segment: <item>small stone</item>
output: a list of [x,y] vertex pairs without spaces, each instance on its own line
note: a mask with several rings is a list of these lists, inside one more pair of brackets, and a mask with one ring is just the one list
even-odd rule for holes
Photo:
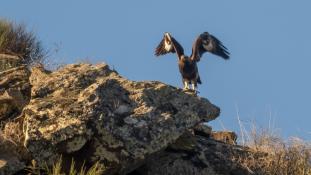
[[127,124],[132,125],[137,123],[138,121],[138,120],[130,116],[125,118],[124,117],[124,122]]
[[147,126],[147,125],[146,121],[142,120],[135,124],[136,125],[134,126],[139,128]]
[[87,139],[82,136],[78,136],[80,137],[75,137],[70,141],[67,142],[67,153],[71,153],[77,151],[83,147],[87,141]]
[[116,114],[120,115],[124,114],[129,113],[131,109],[130,108],[129,106],[125,105],[122,105],[118,106],[118,107],[115,111]]
[[193,128],[194,134],[197,135],[198,135],[209,138],[211,134],[212,130],[212,128],[205,123],[201,123],[199,124]]
[[216,132],[212,132],[211,134],[211,138],[212,138],[219,141],[229,144],[235,145],[236,143],[237,138],[237,134],[235,132],[229,131],[218,131]]

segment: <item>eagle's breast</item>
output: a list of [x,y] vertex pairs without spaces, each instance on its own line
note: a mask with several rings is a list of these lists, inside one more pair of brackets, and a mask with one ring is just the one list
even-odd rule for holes
[[197,77],[197,72],[196,63],[194,62],[189,61],[191,60],[185,59],[180,59],[178,63],[179,65],[179,69],[181,74],[184,79],[192,80],[196,78],[194,77]]

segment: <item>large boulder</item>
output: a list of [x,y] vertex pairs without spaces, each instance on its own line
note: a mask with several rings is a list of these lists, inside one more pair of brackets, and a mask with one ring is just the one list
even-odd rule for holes
[[22,113],[25,141],[24,145],[39,165],[52,164],[61,156],[70,163],[72,157],[78,162],[84,162],[88,165],[98,162],[106,167],[106,174],[118,173],[123,174],[130,172],[143,164],[145,160],[156,153],[165,149],[189,129],[202,122],[207,122],[216,118],[219,114],[220,110],[206,99],[198,97],[194,94],[186,94],[180,89],[156,81],[136,82],[125,79],[112,70],[105,64],[94,65],[84,64],[76,64],[67,66],[52,73],[40,68],[34,68],[30,77],[31,87],[31,100]]

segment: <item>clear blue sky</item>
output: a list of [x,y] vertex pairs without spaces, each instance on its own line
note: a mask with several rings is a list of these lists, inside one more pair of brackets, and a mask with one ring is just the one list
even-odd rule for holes
[[182,86],[177,65],[177,59],[175,55],[169,55],[159,58],[154,57],[154,49],[161,39],[164,32],[170,32],[183,46],[186,52],[190,55],[192,44],[196,36],[202,32],[207,31],[219,38],[231,52],[231,60],[225,61],[210,54],[205,54],[199,65],[199,69],[203,85],[199,86],[200,95],[207,98],[213,103],[220,107],[222,111],[221,116],[215,121],[211,123],[214,128],[221,129],[221,121],[227,129],[239,131],[237,119],[237,108],[243,121],[256,121],[259,125],[268,127],[268,122],[271,115],[275,128],[280,128],[283,136],[298,136],[311,140],[311,79],[311,55],[310,51],[311,31],[311,1],[271,0],[251,1],[247,0],[225,1],[203,0],[191,1],[181,0],[169,1],[165,0],[149,1],[142,0],[122,1],[118,0],[110,1],[89,1],[67,0],[40,1],[30,0],[24,1],[9,0],[1,2],[0,11],[0,16],[19,22],[23,22],[35,31],[46,47],[53,49],[56,43],[61,50],[52,57],[58,62],[71,63],[83,60],[88,60],[94,63],[105,62],[111,65],[122,75],[132,80],[158,80],[178,87]]

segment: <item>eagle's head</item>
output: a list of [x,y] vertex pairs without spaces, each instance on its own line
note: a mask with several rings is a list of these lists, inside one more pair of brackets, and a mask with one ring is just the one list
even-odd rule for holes
[[189,57],[185,55],[183,55],[180,57],[181,61],[185,62],[189,61]]
[[164,36],[165,50],[170,51],[172,47],[171,41],[172,43],[171,38],[171,37],[169,33],[167,32],[165,32]]
[[208,44],[209,40],[209,33],[207,32],[205,32],[201,34],[200,36],[201,40],[202,38],[203,46]]
[[204,33],[200,34],[200,37],[203,39],[207,39],[210,34],[207,32],[202,32]]

